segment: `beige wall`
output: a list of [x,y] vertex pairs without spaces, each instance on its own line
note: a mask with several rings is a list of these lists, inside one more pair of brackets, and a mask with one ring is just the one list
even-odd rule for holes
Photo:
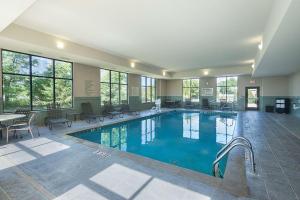
[[248,87],[260,87],[261,89],[262,84],[262,80],[259,78],[253,78],[249,75],[242,75],[244,76],[239,76],[238,79],[238,93],[237,91],[238,97],[244,97],[245,95],[245,88]]
[[73,89],[74,97],[99,97],[100,93],[100,69],[96,67],[89,66],[77,63],[73,63]]
[[166,96],[182,96],[182,80],[180,79],[176,79],[178,80],[168,80],[166,84]]
[[140,77],[142,76],[135,74],[128,74],[128,95],[131,96],[140,96],[141,90],[141,79]]
[[300,72],[294,74],[290,76],[289,77],[289,96],[300,96]]
[[264,96],[288,96],[289,94],[289,90],[288,85],[289,87],[289,81],[288,76],[279,76],[277,77],[268,77],[262,78],[262,91],[261,95]]

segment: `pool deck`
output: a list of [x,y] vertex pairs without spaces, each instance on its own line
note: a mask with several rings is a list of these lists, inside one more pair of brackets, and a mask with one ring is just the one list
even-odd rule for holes
[[[220,179],[135,155],[113,149],[66,135],[68,133],[98,127],[100,123],[93,123],[89,124],[84,121],[76,121],[70,129],[60,125],[50,131],[45,127],[40,128],[41,136],[33,140],[26,137],[21,140],[10,140],[10,144],[6,145],[3,140],[0,146],[0,199],[20,199],[24,200],[47,199],[135,199],[203,199],[207,200],[248,199],[287,200],[291,199],[300,200],[300,120],[291,116],[253,112],[240,112],[238,132],[250,139],[255,152],[257,168],[257,173],[252,175],[248,160],[244,161],[245,155],[242,150],[233,150],[229,157],[224,180]],[[154,114],[150,111],[141,112],[141,116],[127,116],[123,118],[107,119],[101,125],[109,124]],[[162,112],[169,112],[167,108]]]

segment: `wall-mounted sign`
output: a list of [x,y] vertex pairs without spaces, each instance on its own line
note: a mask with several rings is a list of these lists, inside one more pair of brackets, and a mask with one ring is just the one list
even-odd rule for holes
[[201,92],[201,96],[213,96],[213,88],[202,88]]
[[90,80],[85,80],[85,92],[86,96],[94,96],[96,93],[96,83],[95,85],[94,81]]

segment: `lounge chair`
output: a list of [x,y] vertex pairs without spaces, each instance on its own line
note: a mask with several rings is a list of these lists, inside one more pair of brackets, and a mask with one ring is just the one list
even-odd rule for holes
[[88,123],[91,123],[92,120],[96,121],[98,118],[100,122],[103,121],[104,121],[104,116],[100,114],[94,114],[91,104],[88,102],[86,103],[82,103],[81,106],[82,111],[81,116],[83,119],[87,120]]
[[59,104],[50,104],[47,106],[47,110],[48,116],[47,123],[50,130],[52,130],[53,126],[53,125],[58,124],[64,124],[68,126],[69,127],[71,127],[72,123],[73,122],[69,120],[64,117],[63,117],[62,113],[62,109],[61,109]]

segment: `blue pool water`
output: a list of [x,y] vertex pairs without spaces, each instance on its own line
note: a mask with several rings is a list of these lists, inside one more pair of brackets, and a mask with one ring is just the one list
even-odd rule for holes
[[[71,134],[73,136],[101,144],[108,147],[116,148],[120,150],[140,155],[164,162],[211,175],[212,173],[212,164],[215,159],[216,153],[221,149],[223,145],[230,141],[234,132],[236,120],[236,115],[212,114],[207,114],[196,112],[191,112],[176,111],[145,118],[133,120],[100,128]],[[220,164],[220,168],[224,173],[227,157]]]

